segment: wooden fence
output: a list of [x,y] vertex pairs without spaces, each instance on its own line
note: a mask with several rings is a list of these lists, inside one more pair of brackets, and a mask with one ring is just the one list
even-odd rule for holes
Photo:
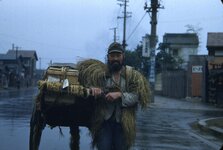
[[169,97],[178,98],[185,98],[187,89],[186,91],[187,86],[186,77],[186,71],[180,70],[178,71],[167,71],[162,73],[162,95]]

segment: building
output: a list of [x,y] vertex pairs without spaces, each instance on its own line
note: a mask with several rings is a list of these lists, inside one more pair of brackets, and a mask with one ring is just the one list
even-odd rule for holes
[[208,60],[208,69],[209,73],[208,78],[208,92],[207,90],[208,97],[208,101],[212,103],[215,103],[221,106],[223,106],[223,32],[210,32],[212,33],[208,33],[207,43],[208,55],[209,55]]
[[[173,71],[167,71],[163,73],[161,77],[162,83],[162,91],[161,91],[163,95],[178,98],[184,98],[184,96],[189,97],[196,97],[200,98],[204,101],[210,103],[216,104],[218,106],[223,106],[223,33],[218,32],[216,33],[208,33],[207,44],[208,55],[197,55],[188,54],[189,59],[187,64],[187,68],[184,73],[181,74],[175,70]],[[179,47],[180,47],[180,44],[177,46],[176,45],[177,42],[172,41],[176,36],[171,40],[170,35],[168,36],[164,37],[164,42],[162,46],[164,46],[166,51],[174,55],[174,47]],[[191,38],[190,43],[196,45],[196,38]],[[191,50],[194,48],[197,46],[191,46]],[[183,93],[186,89],[186,95]],[[185,43],[189,43],[185,39]],[[181,40],[177,39],[180,41],[184,38],[180,38]],[[182,94],[176,95],[181,92]],[[196,52],[195,48],[193,52]],[[182,71],[181,69],[177,71]],[[184,45],[190,45],[186,44]],[[186,52],[186,47],[185,50]]]
[[213,33],[208,33],[207,42],[207,47],[209,58],[209,67],[210,69],[215,66],[216,67],[222,64],[223,64],[223,32],[214,32],[216,33],[211,32]]
[[176,60],[178,59],[182,59],[183,61],[182,68],[186,69],[189,60],[189,56],[192,55],[197,55],[198,53],[199,40],[197,34],[195,33],[166,33],[163,37],[163,41],[161,44],[165,51],[173,56]]
[[207,81],[208,73],[207,67],[207,63],[208,55],[191,55],[190,54],[189,59],[187,74],[187,97],[198,97],[202,99],[203,101],[207,101],[207,85],[208,85],[206,81]]
[[38,59],[37,55],[35,50],[17,50],[13,49],[11,50],[7,50],[9,51],[5,54],[0,54],[0,87],[2,87],[15,86],[19,84],[24,85],[31,85],[35,76],[36,68],[36,62]]
[[[193,97],[200,97],[207,102],[215,103],[219,103],[218,99],[222,99],[223,100],[223,94],[219,94],[223,92],[223,33],[216,32],[218,33],[208,33],[207,40],[207,45],[208,55],[191,55],[190,57],[190,61],[188,67],[188,90],[187,92],[188,96]],[[223,105],[223,101],[221,102]]]

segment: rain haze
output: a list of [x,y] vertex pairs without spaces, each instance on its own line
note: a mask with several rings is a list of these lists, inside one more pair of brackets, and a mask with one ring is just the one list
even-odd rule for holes
[[[41,98],[41,103],[43,102],[41,92],[45,93],[43,88],[39,90],[36,85],[38,78],[31,78],[35,72],[28,71],[28,67],[35,69],[44,69],[38,70],[39,74],[48,67],[50,63],[58,62],[63,63],[76,63],[81,60],[90,58],[97,59],[104,63],[108,46],[114,39],[114,28],[117,28],[117,41],[122,43],[123,39],[123,8],[120,4],[122,0],[0,0],[0,54],[6,54],[9,49],[12,49],[13,45],[20,50],[35,50],[38,58],[36,66],[31,65],[34,63],[26,63],[24,59],[12,56],[12,64],[10,61],[4,64],[0,60],[0,134],[0,150],[12,150],[16,149],[23,150],[28,149],[29,146],[36,146],[32,143],[35,139],[34,125],[38,125],[39,117],[46,117],[41,115],[41,111],[36,111],[37,97]],[[171,78],[164,78],[159,74],[160,80],[155,81],[167,81],[166,87],[162,85],[161,95],[154,95],[155,101],[143,111],[137,111],[136,118],[136,140],[133,146],[132,150],[144,149],[167,150],[177,149],[182,150],[190,149],[195,150],[219,150],[223,143],[222,134],[220,139],[206,132],[198,131],[197,126],[198,122],[213,118],[223,123],[223,109],[216,106],[223,107],[222,88],[222,67],[219,77],[219,85],[212,86],[212,80],[205,82],[194,77],[190,68],[181,76],[171,76]],[[188,26],[193,27],[198,32],[199,40],[198,54],[208,54],[206,46],[208,32],[223,32],[223,5],[222,0],[158,0],[163,8],[158,10],[157,19],[158,23],[157,25],[158,45],[163,39],[164,33],[184,33],[188,32]],[[150,34],[151,29],[150,20],[150,14],[144,10],[145,2],[150,6],[150,0],[128,0],[127,12],[131,17],[127,17],[126,32],[126,36],[127,50],[134,51],[138,44],[141,44],[142,38],[146,34]],[[54,150],[69,149],[70,135],[70,131],[68,127],[54,128],[54,132],[47,124],[41,137],[40,150]],[[87,127],[80,127],[80,141],[79,145],[81,150],[93,149],[91,144],[92,140]],[[213,70],[196,64],[195,67],[195,75],[205,68],[202,78],[216,80],[216,73],[214,77],[206,71]],[[199,82],[200,95],[192,95],[194,84]],[[162,95],[164,87],[170,94],[183,93],[181,97],[172,97],[168,95]],[[166,73],[167,65],[162,62],[160,66],[162,75],[170,75]],[[214,101],[212,96],[206,101],[200,99],[207,96],[210,92],[216,93]],[[60,73],[65,77],[63,68]],[[219,124],[221,131],[222,131],[223,124]],[[65,78],[60,82],[67,83]],[[205,57],[205,65],[209,59]],[[221,59],[221,64],[223,59],[219,56],[215,57]],[[63,131],[64,136],[61,136],[60,131]],[[43,108],[43,113],[47,110]],[[58,94],[55,99],[58,100]],[[217,94],[220,95],[217,100]],[[12,70],[8,69],[12,66]]]
[[[117,37],[119,42],[122,42],[123,36],[123,19],[116,19],[123,16],[123,8],[118,5],[119,2],[115,0],[106,1],[100,0],[94,0],[90,1],[84,0],[47,0],[1,0],[0,3],[0,53],[5,53],[12,48],[13,43],[23,50],[36,50],[39,60],[36,68],[46,68],[50,61],[55,62],[76,62],[81,59],[86,58],[95,58],[104,61],[107,46],[113,41],[113,32],[111,28],[117,27]],[[157,33],[159,37],[159,43],[162,39],[162,36],[166,33],[185,33],[187,29],[185,26],[189,24],[202,29],[200,32],[200,42],[201,42],[199,54],[207,54],[206,46],[207,32],[222,32],[223,16],[223,6],[220,0],[163,0],[159,3],[165,8],[158,11],[158,20]],[[142,38],[146,33],[150,33],[150,18],[148,13],[144,10],[145,0],[130,0],[128,4],[127,11],[132,13],[130,18],[127,19],[126,39],[128,45],[127,49],[132,50],[139,44]]]

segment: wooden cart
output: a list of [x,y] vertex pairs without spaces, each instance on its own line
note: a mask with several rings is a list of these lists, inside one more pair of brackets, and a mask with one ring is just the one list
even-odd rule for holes
[[48,68],[45,74],[43,79],[38,82],[39,86],[39,92],[35,100],[32,114],[30,122],[30,129],[29,150],[38,150],[40,144],[41,136],[43,130],[46,125],[53,127],[59,126],[70,127],[71,131],[71,138],[70,149],[80,149],[78,144],[79,140],[79,126],[89,127],[91,122],[91,117],[93,113],[94,109],[94,102],[90,96],[89,98],[89,93],[88,89],[80,85],[78,81],[78,70],[76,70],[74,66],[68,65],[58,65],[52,66]]

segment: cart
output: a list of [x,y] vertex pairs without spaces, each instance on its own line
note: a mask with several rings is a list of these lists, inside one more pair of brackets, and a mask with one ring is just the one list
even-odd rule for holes
[[77,150],[79,149],[79,131],[78,127],[81,126],[89,128],[91,121],[91,117],[94,111],[94,102],[89,95],[89,90],[78,83],[78,70],[75,69],[75,66],[62,64],[57,64],[49,67],[46,72],[42,80],[38,81],[39,92],[35,99],[34,104],[33,110],[30,122],[30,127],[29,150],[38,150],[40,144],[42,132],[47,124],[52,128],[57,126],[62,127],[70,127],[71,139],[70,144],[70,148]]

